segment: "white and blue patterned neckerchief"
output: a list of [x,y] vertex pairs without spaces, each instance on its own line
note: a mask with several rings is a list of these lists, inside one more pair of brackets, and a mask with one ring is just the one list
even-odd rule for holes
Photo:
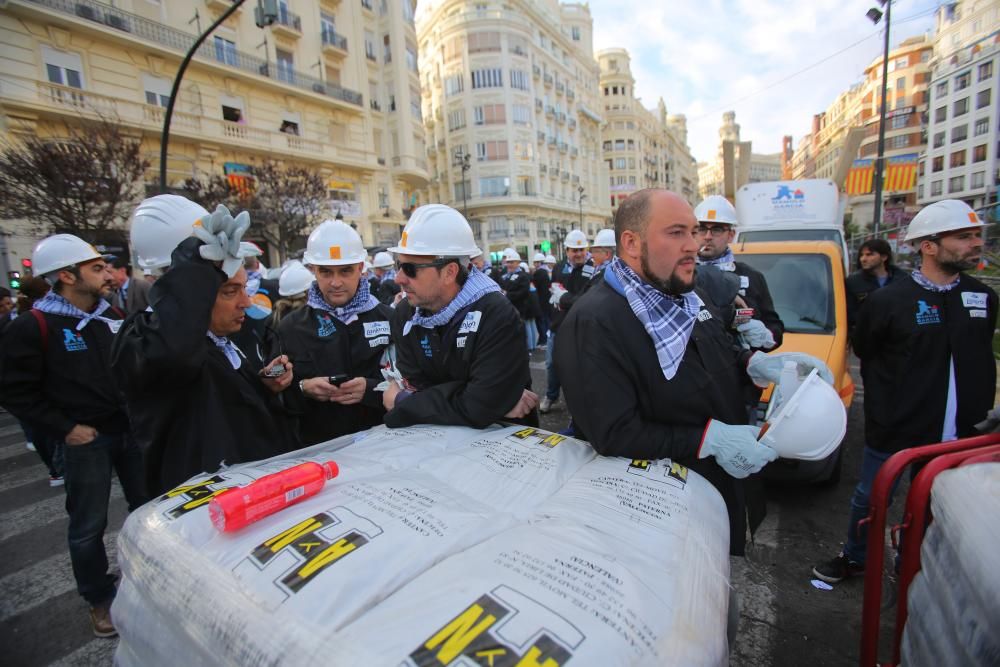
[[333,307],[325,301],[315,281],[311,285],[308,293],[307,302],[310,307],[330,313],[343,324],[349,324],[355,320],[358,314],[369,311],[377,307],[380,302],[370,292],[370,284],[367,280],[361,279],[354,297],[342,307]]
[[242,362],[243,354],[234,343],[226,337],[221,337],[214,334],[208,330],[207,335],[210,339],[224,354],[234,370],[240,369]]
[[80,319],[80,322],[76,325],[75,330],[80,331],[86,327],[92,320],[98,320],[106,323],[113,328],[120,324],[120,320],[114,320],[100,316],[112,306],[104,299],[99,299],[94,310],[88,313],[75,306],[63,297],[53,291],[49,291],[45,296],[35,302],[32,307],[42,312],[55,315],[66,316]]
[[396,269],[387,269],[379,281],[380,285],[385,283],[394,281],[396,274]]
[[451,321],[455,314],[477,301],[488,293],[501,291],[499,285],[482,272],[473,268],[469,272],[467,280],[455,298],[446,306],[435,314],[427,315],[422,315],[419,308],[415,309],[413,317],[404,324],[403,335],[407,336],[413,326],[417,326],[430,329],[443,325]]
[[959,284],[961,276],[956,277],[954,281],[945,285],[941,285],[934,283],[918,270],[913,270],[911,276],[917,284],[928,291],[940,293],[948,292]]
[[711,259],[696,258],[697,264],[711,265],[716,266],[719,270],[731,272],[735,270],[735,258],[731,248],[727,248],[725,252],[718,257]]
[[643,280],[617,256],[611,261],[610,268],[605,271],[605,279],[611,287],[625,296],[632,311],[637,317],[652,340],[662,372],[668,381],[675,376],[684,355],[699,312],[704,303],[693,290],[674,298],[665,294]]

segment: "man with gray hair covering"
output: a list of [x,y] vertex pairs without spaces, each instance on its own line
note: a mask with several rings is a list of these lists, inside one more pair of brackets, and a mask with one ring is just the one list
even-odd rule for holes
[[477,250],[469,224],[457,210],[435,203],[418,208],[407,223],[398,246],[390,249],[397,257],[397,280],[406,296],[397,306],[390,323],[397,356],[397,368],[403,379],[401,383],[391,382],[383,397],[387,427],[427,424],[464,425],[481,429],[503,418],[537,426],[537,396],[529,390],[530,378],[523,326],[516,310],[503,295],[498,285],[478,270],[469,270],[470,258]]

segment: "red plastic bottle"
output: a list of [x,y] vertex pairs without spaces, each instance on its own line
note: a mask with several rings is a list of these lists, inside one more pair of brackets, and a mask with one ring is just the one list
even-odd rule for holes
[[326,480],[336,477],[340,472],[336,462],[329,461],[322,464],[311,462],[303,463],[282,471],[264,476],[245,486],[232,488],[213,498],[209,505],[210,519],[217,529],[224,532],[236,531],[258,520],[304,500],[318,493],[323,487]]

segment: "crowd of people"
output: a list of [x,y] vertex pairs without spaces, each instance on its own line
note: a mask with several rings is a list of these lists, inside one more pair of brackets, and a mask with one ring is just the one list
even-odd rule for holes
[[[0,404],[19,419],[48,466],[53,484],[65,480],[71,559],[79,593],[88,603],[95,635],[115,635],[110,605],[116,591],[103,543],[112,473],[117,474],[131,509],[205,471],[269,457],[382,424],[392,428],[431,423],[482,428],[499,421],[532,425],[564,395],[570,417],[567,432],[590,442],[599,454],[640,459],[670,458],[702,474],[719,490],[729,508],[731,552],[742,555],[747,534],[763,519],[763,498],[756,476],[778,453],[760,442],[751,409],[789,363],[833,381],[823,361],[797,352],[778,352],[784,331],[762,275],[734,258],[730,245],[738,220],[728,200],[712,197],[694,209],[675,193],[652,189],[633,193],[591,243],[580,229],[565,235],[563,260],[537,253],[529,268],[514,248],[504,250],[502,266],[492,267],[462,213],[441,204],[424,205],[414,210],[396,246],[369,257],[358,231],[338,219],[326,221],[311,231],[301,261],[288,262],[276,281],[263,272],[257,247],[242,240],[251,218],[219,206],[213,213],[177,195],[160,195],[141,202],[129,223],[135,265],[153,280],[131,275],[127,259],[106,257],[77,236],[59,234],[40,241],[32,257],[37,277],[25,283],[13,318],[9,294],[0,293]],[[964,273],[978,258],[982,224],[974,213],[952,207],[924,227],[914,220],[923,267],[909,277],[877,268],[863,255],[864,276],[853,279],[852,336],[866,379],[866,445],[862,481],[852,503],[852,523],[866,506],[862,487],[889,453],[906,446],[966,435],[991,406],[995,377],[990,341],[996,317],[996,294]],[[860,568],[858,540],[850,540],[828,581]],[[532,386],[528,355],[545,347],[547,386],[537,393]],[[919,386],[948,387],[946,395],[920,395]]]

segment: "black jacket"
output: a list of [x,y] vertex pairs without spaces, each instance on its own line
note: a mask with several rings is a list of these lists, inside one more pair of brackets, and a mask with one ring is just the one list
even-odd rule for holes
[[558,310],[553,313],[550,330],[556,331],[575,302],[591,285],[591,281],[596,272],[590,260],[580,266],[574,266],[566,258],[554,267],[551,279],[552,283],[560,283],[569,292],[560,298]]
[[[128,432],[129,425],[120,391],[112,376],[110,364],[112,342],[115,336],[109,324],[93,319],[80,331],[75,330],[80,320],[72,317],[43,313],[47,331],[45,341],[38,322],[31,312],[25,312],[9,324],[3,336],[0,367],[0,404],[20,419],[40,426],[61,439],[78,424],[88,425],[103,433],[118,434]],[[106,309],[102,316],[120,322],[120,315],[112,309]]]
[[540,315],[549,316],[552,310],[552,306],[549,302],[551,295],[550,287],[552,282],[550,274],[548,270],[544,268],[537,268],[532,275],[532,282],[536,289],[535,293],[539,308]]
[[[272,350],[273,357],[280,353],[287,354],[293,363],[294,384],[283,393],[286,407],[298,418],[299,436],[303,444],[310,445],[381,424],[384,413],[381,394],[373,389],[383,379],[380,370],[380,359],[390,340],[389,320],[393,309],[381,304],[376,308],[358,315],[357,319],[345,325],[325,311],[306,306],[289,313],[279,324],[280,350]],[[335,402],[319,402],[303,396],[298,386],[299,380],[328,376],[346,373],[350,378],[363,377],[367,379],[367,389],[360,404],[342,405]]]
[[909,447],[940,442],[942,436],[950,374],[950,361],[954,361],[957,401],[956,421],[958,437],[974,436],[973,425],[982,420],[993,405],[996,386],[996,370],[992,349],[992,341],[997,318],[997,295],[992,289],[974,278],[962,275],[958,286],[943,294],[926,290],[909,277],[899,279],[870,294],[859,314],[852,340],[854,351],[861,360],[865,392],[865,433],[867,445],[882,452],[895,452]]
[[[513,306],[500,292],[488,294],[455,315],[450,322],[434,329],[413,326],[407,335],[403,335],[404,324],[413,316],[413,308],[406,300],[397,305],[392,318],[392,339],[396,346],[398,370],[417,391],[397,403],[384,419],[388,427],[400,427],[419,424],[463,425],[480,429],[499,420],[518,403],[524,388],[531,387],[524,328]],[[536,424],[538,413],[533,413]]]
[[[563,323],[553,359],[576,427],[601,455],[643,459],[671,458],[703,475],[720,491],[729,509],[731,526],[731,552],[738,555],[743,553],[746,525],[746,506],[743,483],[727,475],[712,457],[696,458],[708,420],[715,419],[730,424],[745,424],[748,419],[743,397],[745,388],[751,382],[745,370],[749,354],[738,350],[715,310],[706,306],[696,325],[677,374],[669,382],[662,373],[652,341],[630,308],[627,299],[602,280],[579,299]],[[594,377],[594,369],[600,369],[599,377]]]
[[206,335],[217,293],[226,278],[221,271],[198,256],[199,240],[192,238],[181,243],[173,252],[171,269],[155,283],[151,293],[152,311],[137,313],[127,320],[113,343],[112,366],[116,377],[125,391],[130,412],[144,432],[138,438],[151,443],[147,453],[147,478],[150,493],[160,493],[203,471],[213,472],[222,465],[259,460],[297,448],[294,432],[279,399],[257,376],[260,366],[249,353],[235,370],[223,353]]
[[[853,332],[861,308],[869,295],[880,287],[876,277],[871,273],[860,270],[848,276],[845,281],[845,285],[847,300],[847,314],[849,331]],[[897,267],[890,267],[888,272],[886,286],[901,279],[909,279],[908,273]]]
[[395,295],[401,291],[400,286],[393,280],[382,280],[375,275],[370,279],[370,291],[382,304],[391,305],[395,299]]
[[517,311],[522,320],[530,319],[529,313],[533,313],[529,303],[531,296],[530,290],[531,286],[531,279],[527,273],[519,269],[513,273],[508,272],[503,274],[499,283],[501,288]]
[[775,347],[770,350],[775,350],[782,344],[783,338],[784,326],[774,306],[764,275],[747,264],[736,261],[734,273],[741,278],[739,294],[749,306],[755,310],[754,319],[760,320],[771,332],[775,341]]

